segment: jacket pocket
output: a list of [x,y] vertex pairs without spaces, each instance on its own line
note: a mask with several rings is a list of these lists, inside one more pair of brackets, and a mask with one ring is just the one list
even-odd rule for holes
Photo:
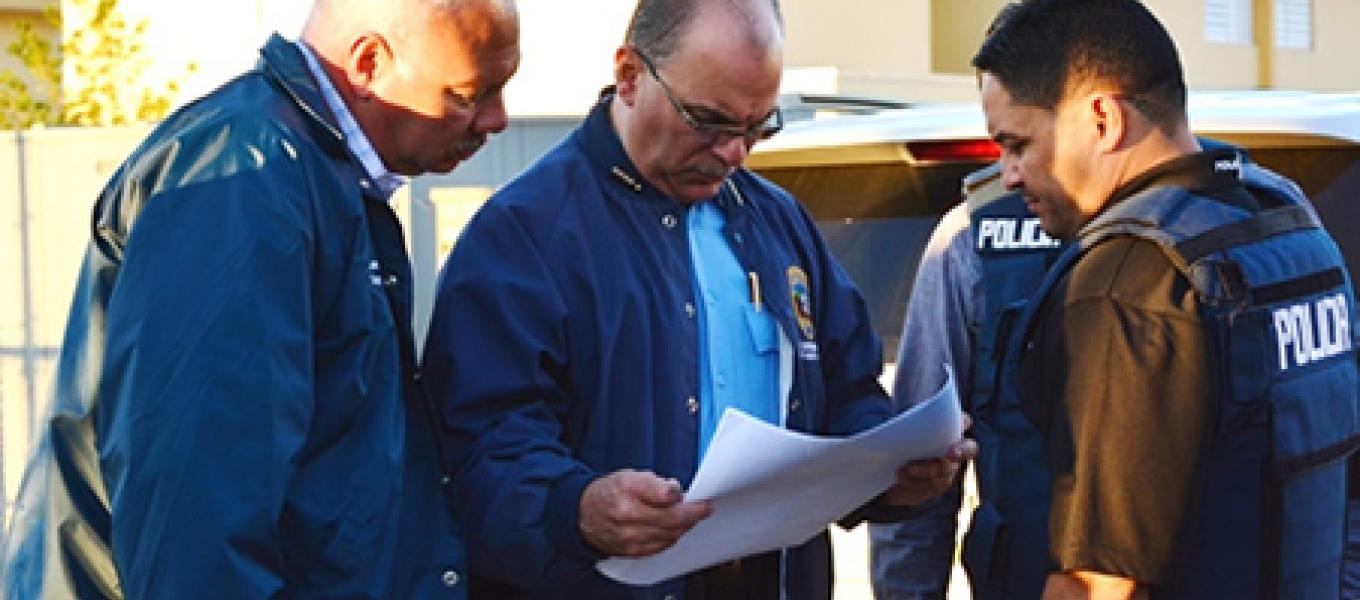
[[1280,597],[1310,598],[1319,597],[1337,597],[1344,541],[1341,531],[1345,516],[1347,458],[1360,442],[1357,432],[1356,371],[1354,356],[1349,353],[1321,369],[1304,371],[1301,375],[1278,382],[1272,390],[1270,417],[1270,471],[1274,478],[1273,492],[1268,497],[1276,509],[1267,514],[1263,532],[1266,549],[1281,559],[1277,573]]
[[1354,355],[1347,354],[1334,360],[1324,368],[1309,371],[1302,376],[1284,379],[1273,386],[1271,413],[1271,472],[1277,479],[1287,480],[1343,460],[1360,444],[1360,418],[1357,414],[1357,371]]
[[778,340],[779,332],[778,324],[769,313],[749,307],[744,308],[746,322],[753,346],[753,350],[759,355],[773,354],[778,352],[779,344]]

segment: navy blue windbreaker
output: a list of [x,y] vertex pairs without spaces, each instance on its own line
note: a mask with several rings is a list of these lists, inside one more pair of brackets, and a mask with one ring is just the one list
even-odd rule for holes
[[462,545],[443,492],[429,402],[420,394],[410,325],[410,270],[397,220],[346,147],[297,48],[275,35],[265,47],[258,67],[170,117],[130,156],[98,198],[59,364],[58,378],[4,550],[4,585],[7,598],[461,598]]
[[[424,360],[427,379],[449,430],[449,454],[455,470],[455,500],[467,528],[472,573],[491,598],[685,598],[681,579],[646,588],[624,588],[593,572],[593,563],[601,557],[583,543],[577,525],[579,499],[586,485],[603,474],[625,468],[648,470],[688,485],[698,464],[698,329],[685,207],[647,185],[625,153],[609,121],[606,100],[562,143],[494,196],[465,229],[442,274]],[[726,216],[724,235],[745,270],[758,272],[764,307],[780,323],[779,332],[752,331],[753,344],[784,343],[789,386],[785,404],[788,428],[818,434],[848,434],[876,425],[891,414],[886,396],[877,381],[883,357],[860,296],[826,247],[807,214],[785,191],[742,169],[731,176],[740,196],[725,190],[715,201]],[[830,591],[829,547],[825,535],[787,553],[785,586],[790,598],[828,598]]]

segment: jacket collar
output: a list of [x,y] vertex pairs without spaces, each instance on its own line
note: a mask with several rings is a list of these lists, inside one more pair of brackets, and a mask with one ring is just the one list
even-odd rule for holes
[[648,183],[626,152],[610,117],[610,108],[615,97],[615,89],[611,86],[602,90],[599,99],[586,117],[578,131],[579,142],[595,170],[604,173],[614,186],[643,198],[654,199],[663,195]]
[[[579,140],[594,169],[605,174],[613,186],[625,191],[628,195],[651,201],[663,201],[669,204],[679,204],[676,200],[665,195],[648,183],[627,153],[610,117],[610,108],[615,95],[614,87],[610,86],[603,89],[597,102],[585,119],[578,131]],[[745,207],[747,200],[738,192],[734,191],[741,168],[724,183],[713,200],[730,220],[736,209]]]
[[364,132],[342,97],[325,72],[314,52],[305,42],[299,41],[293,44],[302,55],[321,93],[325,105],[335,117],[349,150],[364,168],[369,177],[378,184],[379,190],[388,199],[399,188],[407,183],[408,178],[389,170],[368,137]]
[[344,139],[335,116],[326,105],[323,94],[309,69],[303,56],[296,46],[274,32],[260,51],[261,56],[256,68],[271,78],[318,127],[327,134],[329,140],[344,146]]
[[1242,159],[1237,151],[1229,147],[1191,153],[1164,161],[1126,182],[1112,193],[1108,204],[1111,205],[1139,194],[1148,189],[1159,186],[1179,186],[1196,193],[1207,193],[1224,189],[1241,187]]

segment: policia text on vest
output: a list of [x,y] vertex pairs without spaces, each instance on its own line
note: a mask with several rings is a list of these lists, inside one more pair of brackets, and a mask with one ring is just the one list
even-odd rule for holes
[[1035,217],[1004,217],[981,219],[977,225],[977,249],[982,251],[1037,250],[1057,248],[1061,246],[1061,242],[1050,237],[1041,229],[1039,219]]
[[1298,303],[1275,309],[1273,319],[1278,349],[1280,370],[1285,371],[1293,367],[1300,367],[1334,357],[1352,350],[1351,328],[1349,318],[1351,311],[1344,294],[1338,294],[1309,302]]

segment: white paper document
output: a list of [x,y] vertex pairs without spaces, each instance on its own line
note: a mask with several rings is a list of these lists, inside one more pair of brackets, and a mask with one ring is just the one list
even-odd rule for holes
[[871,430],[846,438],[819,437],[785,430],[730,408],[723,414],[685,500],[711,500],[715,509],[710,517],[699,523],[668,550],[642,559],[613,558],[601,561],[596,566],[605,576],[630,585],[649,585],[736,558],[802,544],[891,486],[897,469],[911,460],[940,456],[963,435],[964,419],[951,372],[942,388],[930,399]]

